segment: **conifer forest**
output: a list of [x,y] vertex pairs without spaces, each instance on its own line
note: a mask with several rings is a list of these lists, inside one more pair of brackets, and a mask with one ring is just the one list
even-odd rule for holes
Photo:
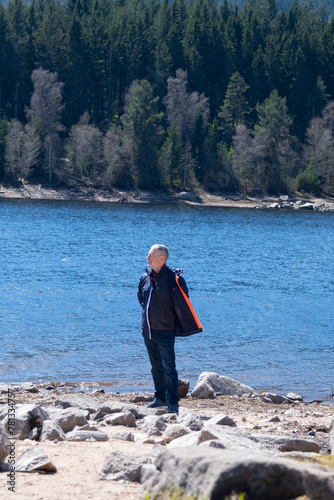
[[307,193],[334,196],[334,21],[329,3],[292,1],[289,6],[270,0],[247,0],[242,3],[212,0],[8,0],[0,4],[0,181],[4,183],[41,183],[55,186],[76,183],[109,189],[177,190],[202,188],[210,192],[235,192],[253,194]]

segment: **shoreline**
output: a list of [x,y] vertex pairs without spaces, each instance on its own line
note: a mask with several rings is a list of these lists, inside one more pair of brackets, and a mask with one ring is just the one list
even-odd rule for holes
[[[29,450],[36,449],[43,450],[51,464],[57,469],[57,473],[40,473],[16,472],[15,481],[16,485],[15,498],[23,500],[29,497],[53,500],[60,498],[64,500],[93,498],[95,500],[110,498],[114,500],[143,500],[143,488],[139,483],[125,480],[99,480],[99,474],[109,454],[122,453],[126,455],[138,454],[147,456],[154,462],[161,451],[167,448],[161,432],[146,436],[145,431],[139,424],[130,428],[124,424],[113,424],[103,417],[98,419],[93,411],[78,405],[85,413],[89,424],[82,428],[88,433],[93,430],[108,435],[108,440],[102,442],[91,438],[77,442],[66,437],[62,440],[54,438],[44,440],[20,439],[15,440],[16,459]],[[180,416],[185,415],[188,411],[205,424],[210,418],[226,416],[234,421],[236,432],[249,436],[267,436],[271,441],[275,435],[294,443],[303,442],[319,447],[319,453],[303,453],[303,461],[323,465],[329,473],[333,471],[334,461],[330,454],[330,431],[333,420],[333,410],[331,406],[315,402],[267,403],[258,396],[217,395],[215,399],[198,399],[188,395],[180,400]],[[18,406],[25,405],[30,409],[37,405],[52,415],[59,413],[67,415],[73,411],[76,404],[59,406],[59,402],[73,396],[84,399],[89,397],[89,407],[95,402],[97,408],[103,408],[124,405],[124,408],[134,407],[139,410],[152,400],[152,396],[135,397],[131,394],[115,394],[95,393],[87,396],[68,387],[64,392],[60,390],[31,392],[20,389],[10,393]],[[0,410],[6,413],[8,402],[8,394],[0,392]],[[4,493],[7,486],[6,470],[3,469],[0,479],[0,491]],[[301,460],[300,452],[295,458],[292,452],[290,460]],[[297,500],[310,500],[305,495]],[[238,434],[234,444],[238,445]],[[238,453],[246,454],[244,449]],[[155,416],[147,418],[159,418]]]
[[199,189],[195,192],[185,191],[178,193],[167,191],[150,192],[137,190],[121,190],[80,186],[51,188],[40,185],[27,184],[17,187],[0,185],[0,199],[16,200],[75,201],[110,203],[160,204],[174,204],[217,207],[236,208],[268,209],[287,209],[325,211],[334,211],[334,199],[330,198],[304,197],[296,195],[270,196],[247,196],[239,194],[211,194]]

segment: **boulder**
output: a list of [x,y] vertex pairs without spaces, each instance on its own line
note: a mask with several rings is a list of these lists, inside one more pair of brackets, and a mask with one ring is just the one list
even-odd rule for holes
[[124,453],[120,451],[113,451],[106,458],[98,478],[101,480],[125,480],[135,482],[141,482],[141,469],[144,464],[151,464],[150,458],[141,454],[134,454]]
[[[48,411],[50,418],[66,433],[71,431],[78,425],[76,415],[73,408],[61,409],[53,408],[49,408]],[[87,420],[85,419],[85,420],[87,424]]]
[[205,425],[212,425],[210,424],[219,425],[225,425],[233,427],[236,427],[236,425],[235,421],[231,418],[225,415],[217,415],[213,417],[206,422]]
[[42,425],[42,429],[39,438],[40,441],[51,440],[59,441],[63,441],[65,438],[65,434],[64,432],[59,425],[52,420],[45,420]]
[[193,411],[182,408],[181,407],[180,412],[178,419],[178,423],[182,424],[186,427],[193,431],[197,431],[201,429],[203,426],[203,422],[201,418],[194,412]]
[[9,443],[6,430],[3,424],[0,421],[0,469],[5,459],[9,453]]
[[184,398],[187,396],[189,389],[190,384],[189,380],[184,380],[179,378],[178,381],[178,389],[180,397],[180,398]]
[[[10,426],[8,427],[9,434],[14,436],[19,439],[23,439],[27,438],[31,430],[35,427],[40,427],[44,420],[49,420],[49,416],[47,412],[40,406],[32,404],[17,404],[15,412],[15,429]],[[2,421],[6,429],[7,428],[8,422],[8,414]]]
[[82,430],[78,428],[66,434],[66,439],[69,441],[108,441],[108,435],[102,432],[98,431],[97,431]]
[[215,394],[214,390],[208,383],[204,382],[201,382],[196,385],[191,394],[192,397],[200,399],[207,399],[214,398]]
[[25,391],[32,393],[39,393],[39,391],[37,387],[33,384],[29,382],[25,382],[21,384],[20,388]]
[[[203,372],[199,377],[195,388],[192,392],[192,397],[199,397],[195,395],[198,394],[198,386],[203,383],[207,385],[207,389],[210,388],[216,393],[224,395],[236,395],[241,396],[247,394],[251,394],[256,391],[252,388],[240,383],[235,380],[228,377],[222,376],[216,373],[212,372]],[[201,396],[202,398],[205,396]]]
[[109,416],[104,419],[105,422],[110,425],[123,425],[129,427],[136,427],[136,419],[134,415],[129,411],[124,411],[120,413],[116,413]]
[[287,403],[291,403],[293,401],[287,397],[271,393],[266,392],[261,394],[261,399],[263,402],[277,404]]
[[37,471],[52,472],[56,472],[57,470],[53,463],[49,459],[43,450],[37,446],[34,446],[23,453],[17,460],[15,466],[15,470],[19,472],[32,472]]
[[55,401],[55,405],[61,406],[63,408],[75,407],[83,410],[87,410],[91,413],[95,413],[100,405],[99,400],[95,397],[86,394],[76,393],[71,394],[66,394],[60,397]]
[[[187,496],[210,498],[214,500],[222,499],[233,492],[244,492],[253,500],[288,500],[304,495],[309,495],[310,500],[328,500],[333,497],[334,485],[333,476],[320,466],[298,463],[290,460],[264,456],[256,453],[200,447],[201,448],[168,449],[159,455],[155,462],[155,468],[144,466],[142,470],[142,485],[144,490],[151,494],[157,494],[164,489],[176,489],[180,486]],[[321,497],[317,489],[317,485],[321,486]]]
[[165,443],[169,443],[175,439],[188,434],[191,432],[189,428],[181,424],[173,424],[168,426],[162,435],[162,439],[163,439]]
[[152,435],[156,435],[160,436],[165,430],[167,426],[166,424],[161,417],[152,415],[143,418],[137,425],[140,430],[150,436]]

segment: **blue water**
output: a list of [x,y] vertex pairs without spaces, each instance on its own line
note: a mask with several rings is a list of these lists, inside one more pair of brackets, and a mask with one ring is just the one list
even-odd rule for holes
[[300,393],[307,399],[328,398],[334,388],[334,213],[324,213],[162,205],[102,204],[87,202],[0,200],[0,266],[2,277],[0,284],[0,353],[0,383],[67,381],[74,382],[101,382],[111,391],[152,391],[150,369],[140,330],[140,307],[137,301],[137,284],[146,264],[145,258],[151,245],[158,242],[166,244],[170,250],[169,266],[183,268],[193,305],[206,332],[176,341],[177,365],[180,377],[189,379],[193,388],[201,371],[212,371],[234,378],[257,389],[285,393],[291,391]]

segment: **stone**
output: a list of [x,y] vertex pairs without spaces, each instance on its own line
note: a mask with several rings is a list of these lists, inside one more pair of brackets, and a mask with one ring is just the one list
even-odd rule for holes
[[261,394],[261,399],[263,402],[277,404],[287,403],[291,403],[291,400],[284,396],[279,395],[272,393],[267,392]]
[[195,388],[192,392],[192,396],[198,392],[196,388],[201,384],[205,383],[216,393],[223,395],[235,395],[240,396],[257,392],[252,388],[243,384],[242,384],[235,380],[228,377],[219,375],[213,372],[203,372],[199,377]]
[[167,448],[180,448],[193,447],[198,445],[198,439],[200,432],[201,431],[196,431],[198,432],[192,432],[188,434],[175,439],[170,442],[167,446]]
[[129,411],[124,411],[122,412],[113,414],[105,418],[104,421],[109,425],[123,425],[129,427],[136,427],[136,419],[134,415]]
[[167,426],[166,424],[161,417],[152,415],[150,415],[145,417],[138,423],[137,427],[139,427],[141,431],[147,434],[148,436],[155,435],[161,436],[162,434],[165,430]]
[[33,384],[29,382],[23,382],[20,387],[25,391],[32,393],[39,393],[39,391],[37,387]]
[[[49,416],[47,412],[40,406],[32,404],[17,404],[15,412],[15,423],[14,436],[19,439],[23,439],[27,438],[30,432],[34,427],[39,426],[45,420],[49,420]],[[6,429],[8,422],[8,414],[2,421]]]
[[9,453],[9,441],[7,437],[7,433],[5,428],[4,426],[0,421],[0,469],[5,459]]
[[175,439],[188,434],[191,432],[189,428],[181,424],[173,424],[168,426],[162,435],[162,439],[163,439],[165,443],[169,443]]
[[97,420],[102,419],[107,415],[115,413],[121,413],[123,410],[124,404],[117,402],[113,403],[100,405],[97,409],[95,415],[93,416],[93,420]]
[[141,454],[134,454],[124,453],[120,451],[113,451],[106,458],[98,478],[101,480],[125,480],[135,482],[141,482],[142,466],[145,464],[151,464],[150,458]]
[[65,438],[65,434],[64,432],[59,425],[52,420],[44,420],[42,425],[42,429],[39,438],[40,441],[50,440],[63,441]]
[[[66,433],[71,431],[78,425],[76,415],[73,408],[62,409],[52,408],[47,409],[51,419]],[[86,424],[87,422],[86,418],[85,420]]]
[[134,434],[130,432],[121,432],[119,433],[115,433],[109,434],[109,438],[112,439],[116,439],[130,442],[134,442],[135,440]]
[[226,426],[236,427],[236,425],[235,421],[231,418],[225,415],[216,415],[207,421],[205,425],[215,424],[218,425],[228,425]]
[[215,397],[215,393],[214,390],[208,383],[204,382],[201,382],[196,385],[191,394],[192,397],[200,399],[209,399]]
[[53,463],[49,459],[43,450],[37,446],[34,446],[23,453],[17,460],[15,466],[15,470],[19,472],[32,472],[37,471],[52,472],[56,472],[57,470]]
[[179,395],[181,399],[186,397],[188,393],[190,384],[189,380],[180,379],[179,377],[178,382],[178,387]]
[[108,435],[100,431],[85,431],[80,429],[76,429],[66,434],[66,439],[69,441],[108,441]]
[[313,210],[314,208],[314,204],[312,203],[305,203],[300,205],[300,210]]
[[182,408],[181,407],[178,419],[178,423],[182,424],[187,427],[192,431],[196,431],[200,430],[203,426],[203,422],[201,418],[194,412],[193,411]]
[[303,401],[303,397],[301,395],[294,393],[291,392],[286,395],[287,398],[293,401]]
[[64,408],[74,407],[78,408],[82,410],[87,410],[91,413],[95,413],[100,405],[99,400],[95,397],[86,394],[76,393],[71,394],[66,394],[58,398],[55,402],[55,404]]
[[210,498],[214,500],[222,499],[233,492],[243,492],[253,500],[288,500],[304,495],[309,495],[310,500],[328,500],[333,498],[333,475],[317,465],[304,464],[290,460],[274,457],[266,457],[260,454],[249,452],[243,452],[232,450],[216,449],[201,446],[200,448],[168,449],[159,455],[155,462],[155,470],[151,467],[144,466],[142,470],[142,488],[150,494],[157,494],[164,489],[176,489],[181,486],[186,496]]

